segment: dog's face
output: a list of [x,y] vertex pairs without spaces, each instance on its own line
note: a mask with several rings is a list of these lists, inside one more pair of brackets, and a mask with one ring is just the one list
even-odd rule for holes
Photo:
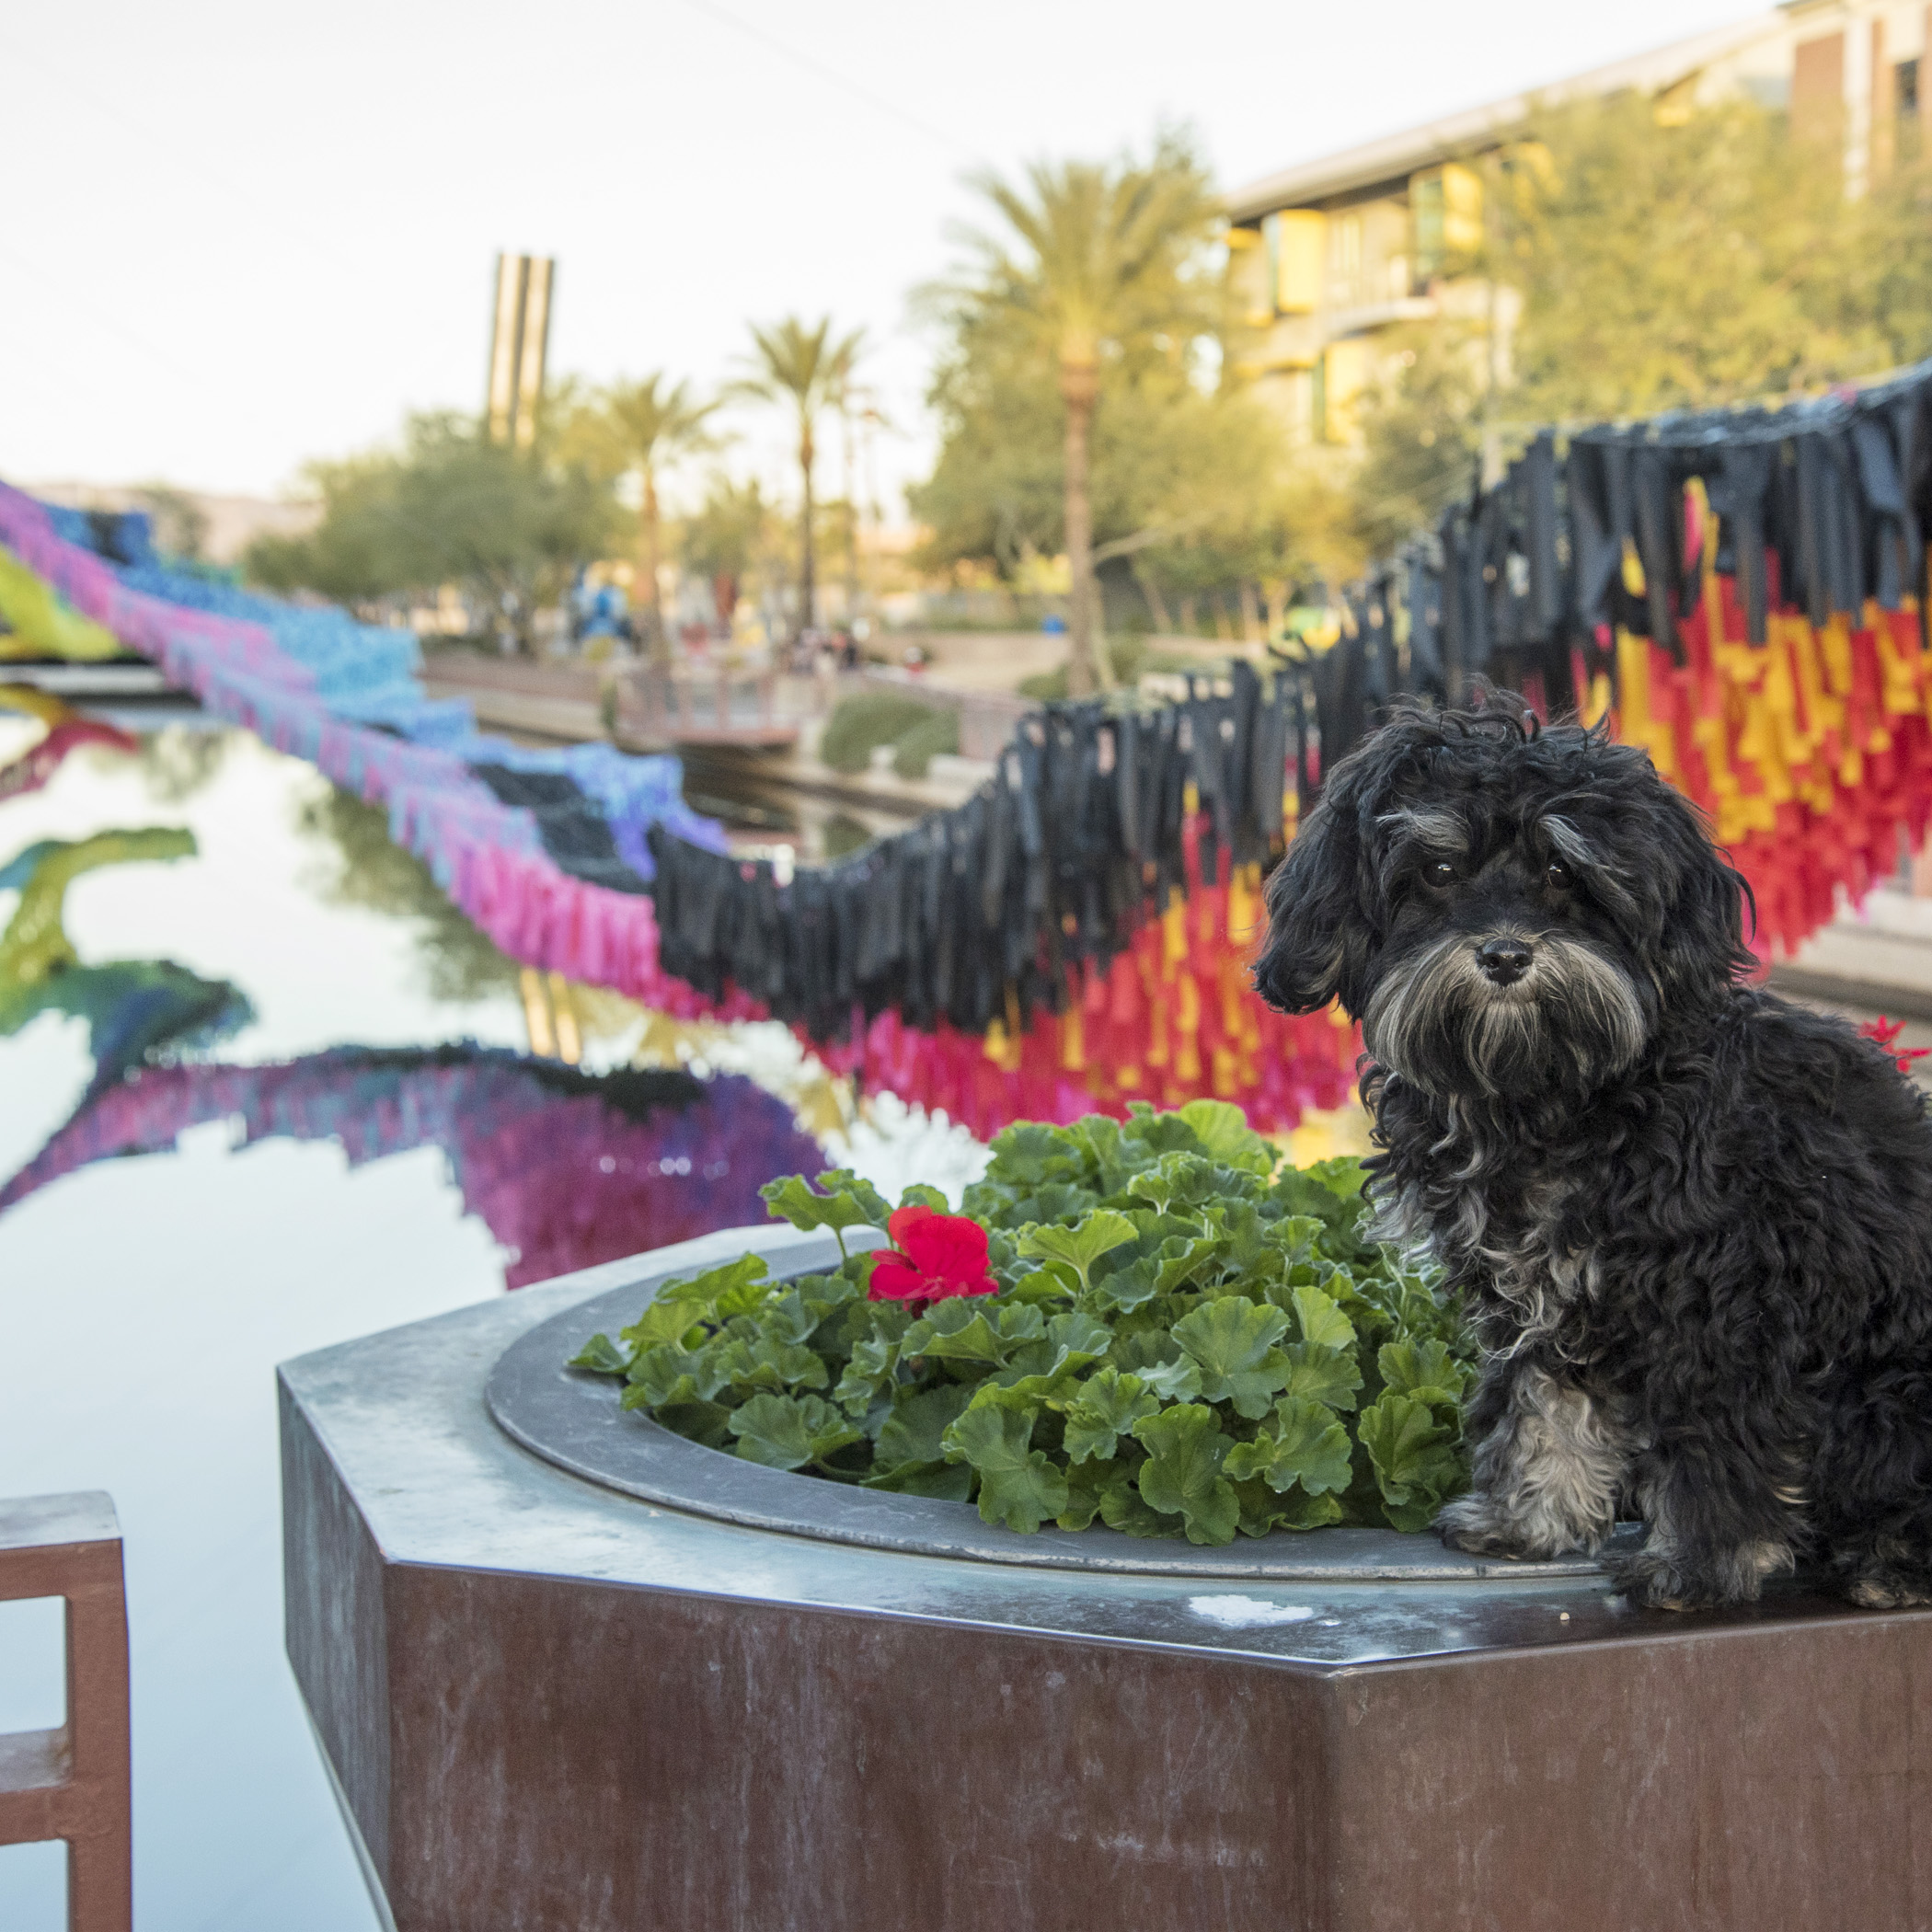
[[1321,799],[1269,885],[1270,934],[1255,972],[1263,997],[1290,1011],[1309,1011],[1337,997],[1363,1024],[1366,1047],[1378,1063],[1438,1097],[1529,1097],[1558,1090],[1585,1094],[1629,1068],[1669,1014],[1714,998],[1750,963],[1741,937],[1740,880],[1716,852],[1692,806],[1659,777],[1642,753],[1570,727],[1527,735],[1507,710],[1465,714],[1402,713],[1333,770]]

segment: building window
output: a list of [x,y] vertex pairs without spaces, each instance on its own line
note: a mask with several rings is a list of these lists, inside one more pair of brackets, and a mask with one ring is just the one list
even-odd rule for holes
[[1483,240],[1482,178],[1471,168],[1452,162],[1411,177],[1409,199],[1416,282],[1422,287],[1443,274],[1456,272],[1465,261],[1480,250]]
[[1896,112],[1901,119],[1916,119],[1919,111],[1919,78],[1920,60],[1915,58],[1895,63],[1894,71],[1894,102]]

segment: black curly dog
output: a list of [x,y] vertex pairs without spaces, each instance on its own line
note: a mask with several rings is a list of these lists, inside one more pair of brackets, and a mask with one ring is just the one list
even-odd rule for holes
[[1827,1560],[1853,1602],[1876,1608],[1932,1602],[1932,1130],[1923,1098],[1885,1052],[1849,1027],[1743,985],[1742,880],[1717,852],[1696,809],[1659,776],[1644,753],[1573,726],[1540,730],[1501,698],[1470,713],[1405,710],[1340,763],[1268,888],[1270,930],[1255,980],[1272,1005],[1303,1013],[1336,998],[1363,1023],[1376,1144],[1370,1187],[1392,1238],[1426,1243],[1464,1294],[1488,1355],[1467,1417],[1476,1487],[1438,1519],[1451,1547],[1518,1558],[1598,1548],[1627,1505],[1650,1530],[1616,1581],[1636,1601],[1680,1609],[1754,1599],[1765,1576]]

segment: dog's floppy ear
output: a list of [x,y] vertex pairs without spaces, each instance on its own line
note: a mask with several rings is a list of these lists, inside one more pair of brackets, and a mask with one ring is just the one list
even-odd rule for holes
[[1744,938],[1743,915],[1747,903],[1755,925],[1755,905],[1749,883],[1715,845],[1706,822],[1695,805],[1659,780],[1662,799],[1651,829],[1650,846],[1660,884],[1668,900],[1657,945],[1658,979],[1667,1000],[1673,1003],[1713,995],[1749,973],[1758,965]]
[[1391,723],[1334,767],[1318,800],[1268,882],[1265,898],[1270,923],[1266,943],[1253,968],[1256,989],[1272,1006],[1290,1013],[1313,1012],[1337,997],[1352,1015],[1359,1010],[1367,963],[1381,929],[1380,894],[1366,848],[1377,805],[1398,765],[1406,763],[1420,740],[1437,737],[1433,725],[1420,719]]

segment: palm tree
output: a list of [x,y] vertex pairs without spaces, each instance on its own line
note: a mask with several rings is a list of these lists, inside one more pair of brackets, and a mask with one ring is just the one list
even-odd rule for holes
[[841,399],[861,349],[863,329],[856,329],[841,339],[834,337],[829,315],[811,328],[793,316],[767,328],[752,325],[753,373],[732,386],[740,393],[776,402],[788,402],[795,414],[802,489],[800,607],[795,634],[815,624],[816,607],[814,460],[816,421],[822,411]]
[[972,285],[954,292],[979,313],[1012,322],[1055,363],[1064,408],[1064,527],[1070,574],[1068,685],[1073,696],[1089,695],[1097,685],[1097,605],[1090,477],[1092,432],[1104,364],[1126,345],[1168,338],[1178,343],[1214,328],[1221,312],[1200,259],[1216,221],[1216,206],[1206,172],[1179,136],[1161,135],[1147,164],[1032,163],[1020,188],[986,174],[972,182],[1004,218],[1009,235],[969,234],[982,270]]
[[660,598],[661,517],[657,489],[658,467],[680,456],[717,446],[706,425],[719,402],[697,402],[683,379],[672,385],[661,371],[637,382],[620,380],[601,392],[597,404],[599,424],[620,470],[638,473],[641,485],[634,579],[640,595],[651,655],[661,661],[668,657],[669,646]]

